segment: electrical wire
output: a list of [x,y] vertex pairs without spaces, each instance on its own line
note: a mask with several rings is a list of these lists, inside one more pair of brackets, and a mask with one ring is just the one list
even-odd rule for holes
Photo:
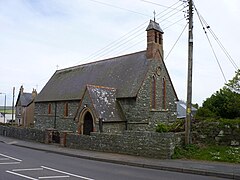
[[169,25],[165,27],[163,26],[164,31],[165,30],[178,23],[185,19],[186,18],[182,18]]
[[[117,54],[119,55],[124,52],[124,50],[125,50],[129,50],[128,49],[133,47],[144,41],[146,41],[146,39],[145,35],[140,34],[142,35],[141,40],[134,44],[130,46],[124,47],[124,49],[123,51],[122,52],[123,47],[120,52],[120,53]],[[176,24],[182,20],[185,19],[184,17],[183,19],[181,19],[173,23],[165,28],[162,29],[165,30],[170,27]],[[179,40],[187,26],[188,23],[187,23],[184,28],[180,35],[180,37],[179,35],[177,42]],[[176,44],[177,43],[176,41],[174,45],[168,54],[167,56],[169,56],[169,55]],[[167,59],[166,57],[165,61]]]
[[[124,41],[125,41],[129,42],[128,38],[134,39],[135,38],[131,38],[134,34],[136,38],[137,37],[136,33],[142,30],[142,26],[144,25],[144,29],[146,25],[145,24],[149,21],[147,21],[132,30],[131,31],[120,38],[112,42],[103,48],[97,51],[89,56],[83,60],[79,61],[82,62],[94,57],[98,57],[98,58],[103,56],[102,54],[106,55],[105,49],[106,50],[107,48],[109,52],[113,50],[117,46],[118,48],[122,45],[126,44],[126,42],[122,43]],[[177,7],[178,8],[184,4],[182,3],[175,8],[174,8],[172,8],[180,2],[178,1],[169,7],[165,10],[160,13],[157,14],[157,16],[164,13],[165,12],[170,9],[172,9],[171,11],[163,15],[159,18],[158,19],[167,15],[171,13],[176,10]],[[170,16],[164,19],[164,21],[168,19],[174,15],[170,15]],[[121,45],[117,45],[120,43],[121,43]],[[182,9],[178,11],[180,12],[183,8]],[[79,63],[78,61],[77,65]],[[175,12],[174,14],[176,14]]]
[[[126,44],[132,40],[136,38],[140,39],[139,38],[139,36],[143,35],[142,36],[141,38],[145,37],[145,34],[144,36],[142,32],[141,32],[137,34],[132,38],[126,41],[114,49],[114,50],[118,48],[118,47],[122,47],[121,46]],[[178,20],[175,22],[164,28],[162,29],[164,30],[170,27],[183,20],[184,19],[186,18],[180,18],[182,19]],[[117,52],[121,51],[123,49],[128,49],[133,47],[137,45],[139,43],[134,43],[134,45],[131,45],[127,47],[129,48],[124,47],[122,48],[118,51]],[[145,40],[145,38],[141,41],[137,41],[139,42],[143,42],[142,41]],[[107,54],[106,52],[105,56]],[[115,51],[110,51],[113,52]]]
[[[214,32],[210,27],[203,17],[200,14],[196,7],[194,7],[196,11],[200,21],[206,34],[206,30],[207,29],[211,34],[215,40],[226,56],[235,69],[236,71],[238,68],[238,66],[237,65],[228,52],[219,39]],[[202,24],[206,24],[204,25],[206,26],[204,27],[205,26]],[[205,28],[206,27],[206,28],[205,30]]]
[[[127,39],[132,37],[134,35],[136,37],[137,37],[136,34],[137,33],[143,30],[146,26],[145,24],[149,22],[147,21],[145,22],[136,28],[135,28],[117,40],[112,43],[109,44],[96,53],[93,54],[95,55],[92,55],[84,60],[85,61],[91,57],[91,58],[96,57],[94,58],[99,58],[103,57],[102,53],[104,53],[104,55],[108,54],[105,52],[106,48],[108,52],[112,52],[112,50],[115,50],[117,45],[117,47],[121,47],[117,44],[121,43],[124,45],[125,44],[127,43],[123,43],[122,42],[127,40],[129,42]],[[167,15],[167,14],[172,12],[174,10],[171,10],[171,11],[167,13],[160,17],[163,17]],[[168,10],[168,9],[162,12],[157,14],[157,16],[158,16]],[[170,8],[174,6],[180,2],[176,2],[178,3],[174,3],[171,7],[170,5]],[[180,6],[182,6],[182,4],[177,7],[178,8]],[[144,24],[144,28],[143,26]]]
[[153,2],[145,0],[140,0],[140,1],[151,4],[163,7],[168,8],[179,11],[179,9],[175,8],[167,7],[169,6],[162,5],[158,3]]
[[111,7],[123,10],[133,13],[141,15],[148,17],[152,17],[150,16],[145,14],[135,11],[121,7],[117,6],[107,3],[95,0],[87,0],[89,1],[96,2],[94,3],[99,3],[99,4]]
[[204,24],[203,26],[203,22],[199,15],[198,11],[196,9],[195,7],[195,9],[196,11],[201,24],[203,28],[205,34],[210,46],[213,53],[216,61],[218,65],[222,75],[225,81],[226,84],[227,82],[227,80],[224,73],[220,63],[213,47],[208,35],[206,30],[205,29]]
[[172,51],[179,40],[186,28],[188,24],[188,22],[183,29],[181,33],[172,47],[166,57],[165,60],[166,61]]

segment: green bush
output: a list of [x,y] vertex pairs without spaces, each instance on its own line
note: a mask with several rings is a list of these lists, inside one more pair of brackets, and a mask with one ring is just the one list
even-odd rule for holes
[[156,132],[162,133],[165,132],[183,132],[184,130],[184,124],[185,120],[179,119],[176,120],[176,121],[170,124],[162,123],[158,123],[156,127]]
[[167,132],[169,132],[169,126],[164,123],[158,123],[156,127],[156,132],[162,133]]
[[178,119],[173,123],[168,125],[169,127],[169,131],[172,132],[183,132],[185,127],[184,128],[185,119]]

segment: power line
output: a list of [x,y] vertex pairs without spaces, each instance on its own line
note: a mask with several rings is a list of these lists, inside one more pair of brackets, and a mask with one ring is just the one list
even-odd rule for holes
[[186,28],[188,24],[188,22],[183,29],[181,33],[177,39],[173,46],[170,50],[165,59],[166,60],[169,56],[172,51],[179,40]]
[[186,18],[182,18],[178,20],[165,27],[164,26],[163,24],[163,28],[164,30],[169,28],[174,25],[180,22]]
[[[237,65],[232,58],[228,52],[219,39],[214,32],[210,27],[203,17],[200,14],[196,7],[194,7],[196,11],[200,21],[202,25],[204,31],[205,31],[205,35],[207,33],[206,30],[207,28],[208,31],[209,31],[215,40],[226,56],[235,69],[236,71],[238,68],[238,66]],[[205,26],[204,25],[202,24],[205,24]]]
[[88,0],[90,1],[101,4],[102,5],[103,5],[115,8],[127,11],[133,13],[141,15],[148,17],[152,17],[151,16],[135,11],[131,10],[121,7],[117,6],[107,3],[95,0]]
[[195,9],[197,13],[198,17],[203,28],[205,34],[210,46],[213,53],[216,61],[218,65],[223,77],[225,81],[226,84],[227,82],[227,80],[224,73],[220,63],[214,49],[207,33],[207,31],[206,31],[204,26],[203,23],[202,19],[201,19],[197,10],[195,6]]
[[180,10],[176,8],[172,8],[161,4],[149,1],[145,0],[141,0],[139,1],[143,1],[143,2],[155,5],[160,6],[166,8],[168,8],[179,11]]
[[[118,42],[117,44],[120,44],[118,45],[107,50],[107,52],[105,50],[104,54],[103,54],[99,57],[103,57],[108,54],[108,52],[112,52],[111,53],[115,51],[117,49],[124,45],[133,40],[141,35],[142,35],[142,30],[144,29],[141,29],[139,30],[135,33],[134,34],[129,36],[129,37]],[[167,20],[165,19],[168,19],[173,16],[171,14],[170,16],[166,18],[162,21],[159,22],[163,22]],[[176,23],[175,21],[172,25],[176,24]],[[183,17],[181,20],[184,19]],[[122,42],[121,44],[118,43]],[[176,14],[175,12],[174,14]],[[159,17],[158,19],[160,19]],[[133,47],[132,45],[131,47]],[[145,30],[145,27],[144,28]]]
[[[124,47],[124,49],[123,48],[118,52],[118,56],[119,55],[124,52],[125,49],[126,50],[133,47],[146,40],[146,36],[141,34],[143,36],[139,37],[142,39],[139,41],[138,40],[136,44],[135,42],[132,46],[132,44],[129,46]],[[183,20],[184,19],[186,18],[183,18],[171,24],[165,28],[162,29],[165,30],[170,27]],[[178,40],[180,38],[184,31],[186,29],[187,23],[186,26],[185,26],[183,31],[179,37]],[[169,56],[169,55],[171,52],[169,52],[167,56]],[[175,46],[175,45],[177,42],[173,45]],[[173,47],[171,50],[172,51]]]
[[[142,30],[143,24],[145,29],[146,24],[145,26],[145,24],[149,21],[147,21],[133,29],[118,39],[110,43],[101,49],[92,54],[86,58],[80,61],[83,62],[81,61],[86,61],[90,59],[91,58],[98,57],[103,53],[105,53],[105,50],[111,48],[111,49],[115,47],[118,44],[132,36],[136,33]],[[176,2],[178,3],[175,3],[171,6],[169,7],[171,8],[178,4],[180,2]],[[158,14],[156,15],[158,16],[168,10],[167,8],[166,10],[165,10]],[[164,16],[167,14],[163,15]],[[77,64],[80,62],[76,63]]]
[[[127,39],[132,37],[134,34],[137,38],[136,33],[137,33],[143,29],[142,27],[144,24],[144,29],[146,25],[145,24],[149,21],[147,21],[132,30],[120,38],[108,44],[108,45],[92,54],[80,62],[88,60],[89,59],[95,57],[102,57],[101,53],[102,54],[103,52],[105,56],[105,50],[108,49],[108,51],[113,51],[109,49],[117,49],[115,48],[117,44],[119,48],[120,46],[118,44],[122,42],[127,40],[128,41]],[[179,4],[179,1],[168,7],[171,9],[173,7],[178,4]],[[171,12],[166,13],[159,18],[158,19],[167,15],[174,11],[174,10],[169,11]],[[170,9],[163,10],[162,12],[157,14],[158,17],[161,13],[162,14],[168,10]],[[174,15],[172,15],[167,18],[163,19],[166,20]],[[183,3],[181,3],[177,8],[183,5]],[[121,43],[124,44],[126,43]],[[174,7],[173,9],[175,9]],[[175,12],[174,14],[176,14]],[[135,38],[131,38],[133,39]],[[78,63],[75,64],[78,64],[79,62]]]

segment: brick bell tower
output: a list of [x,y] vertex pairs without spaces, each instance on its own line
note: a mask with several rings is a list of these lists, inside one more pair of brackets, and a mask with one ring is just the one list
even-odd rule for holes
[[162,32],[164,31],[160,28],[159,23],[155,22],[155,17],[153,22],[153,20],[150,20],[150,22],[146,30],[147,32],[147,51],[146,56],[147,54],[147,59],[161,58],[163,61],[163,40],[162,36],[164,32]]

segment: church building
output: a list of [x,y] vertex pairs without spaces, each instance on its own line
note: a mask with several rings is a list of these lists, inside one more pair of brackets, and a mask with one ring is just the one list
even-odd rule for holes
[[103,60],[58,70],[53,75],[36,98],[35,101],[35,128],[41,129],[52,128],[59,130],[67,130],[83,134],[88,135],[92,132],[119,133],[126,131],[155,131],[156,126],[159,122],[170,123],[175,121],[177,116],[177,109],[176,102],[178,99],[164,61],[163,44],[163,32],[158,23],[151,20],[147,28],[147,46],[146,50]]

